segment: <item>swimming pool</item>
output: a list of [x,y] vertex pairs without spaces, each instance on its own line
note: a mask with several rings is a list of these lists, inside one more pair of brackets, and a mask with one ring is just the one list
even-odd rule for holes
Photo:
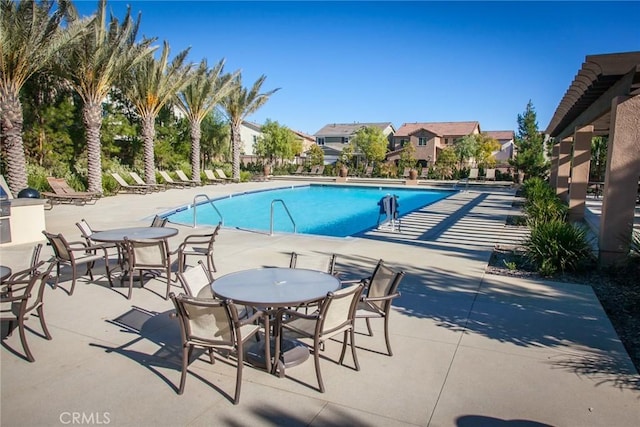
[[[313,184],[307,185],[241,193],[214,199],[213,203],[222,216],[224,226],[250,230],[269,232],[272,201],[282,199],[296,224],[296,233],[342,237],[353,236],[376,227],[380,208],[378,204],[381,198],[388,194],[398,195],[398,211],[400,217],[410,212],[447,197],[454,192],[450,190],[424,190],[393,187],[377,187],[322,185]],[[281,202],[275,202],[273,206],[273,232],[293,233],[295,229]],[[197,225],[216,225],[221,218],[208,202],[197,203]],[[192,206],[180,208],[168,215],[169,221],[189,225],[193,224],[193,213]]]

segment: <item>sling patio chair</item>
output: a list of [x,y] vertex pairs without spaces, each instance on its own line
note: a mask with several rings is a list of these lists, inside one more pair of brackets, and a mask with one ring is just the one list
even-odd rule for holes
[[174,181],[169,174],[165,171],[158,171],[162,178],[165,182],[166,185],[176,188],[185,188],[186,184],[179,182]]
[[131,299],[133,286],[133,278],[135,271],[139,271],[139,276],[141,287],[143,286],[143,271],[162,271],[166,277],[167,284],[166,291],[164,298],[168,300],[171,284],[171,258],[166,239],[157,240],[145,239],[136,240],[125,238],[123,244],[124,249],[126,252],[125,259],[125,269],[127,273],[129,281],[129,289],[127,299]]
[[325,167],[324,165],[319,165],[321,166],[316,166],[315,169],[312,169],[311,174],[311,175],[315,175],[319,176],[323,175]]
[[221,229],[222,223],[220,222],[213,231],[205,233],[187,235],[177,249],[171,253],[173,254],[177,254],[178,260],[178,271],[181,272],[185,270],[186,266],[186,260],[188,256],[194,256],[205,257],[207,262],[207,267],[210,272],[217,272],[213,257],[215,239]]
[[294,170],[293,175],[299,175],[303,174],[304,170],[304,165],[299,165],[295,171]]
[[165,227],[168,221],[168,218],[159,216],[160,215],[155,215],[150,226],[151,227]]
[[405,167],[403,171],[402,179],[403,178],[408,178],[410,177],[411,169],[413,168],[409,167]]
[[429,169],[430,168],[426,167],[427,166],[423,167],[419,176],[420,179],[428,179]]
[[216,168],[215,171],[219,178],[220,178],[225,181],[229,182],[233,182],[235,180],[231,177],[227,177],[224,171],[220,168]]
[[135,172],[130,170],[129,174],[137,185],[143,186],[147,186],[151,191],[164,191],[167,189],[165,184],[149,184],[145,183],[143,179]]
[[[389,319],[393,299],[399,297],[400,293],[397,289],[405,273],[401,271],[396,271],[385,265],[383,260],[379,260],[371,276],[360,280],[359,282],[366,286],[355,315],[356,319],[361,318],[365,319],[369,336],[374,336],[370,324],[370,319],[375,318],[380,318],[384,319],[384,327],[385,341],[389,357],[393,355],[391,348],[389,336]],[[342,281],[342,283],[348,285],[358,282],[358,280]]]
[[122,256],[119,245],[115,243],[99,243],[92,240],[91,235],[96,232],[101,231],[93,229],[85,219],[81,219],[76,225],[80,231],[82,236],[85,240],[87,246],[94,246],[98,245],[103,246],[107,248],[107,250],[111,249],[115,249],[117,251],[111,255],[117,256],[118,263],[120,263]]
[[203,348],[208,351],[211,364],[215,363],[214,349],[223,349],[225,358],[230,350],[236,355],[236,376],[235,393],[233,399],[234,404],[239,404],[242,381],[242,374],[244,363],[244,346],[247,341],[254,337],[258,338],[261,327],[256,321],[263,316],[263,311],[257,311],[249,318],[240,320],[235,305],[226,300],[192,298],[183,294],[177,295],[171,292],[169,296],[174,304],[180,324],[182,343],[182,364],[180,384],[178,390],[178,394],[182,394],[184,390],[188,368],[195,347]]
[[363,174],[363,177],[370,178],[372,177],[373,170],[373,166],[370,165],[366,167]]
[[53,267],[53,262],[44,270],[39,272],[37,269],[44,266],[45,262],[41,260],[35,267],[16,273],[16,278],[3,281],[3,290],[0,294],[0,321],[9,323],[8,336],[12,334],[13,324],[17,324],[21,343],[28,361],[33,363],[35,359],[28,346],[25,332],[26,328],[25,323],[33,312],[37,315],[45,338],[50,341],[52,337],[46,325],[44,315],[44,294],[47,282],[50,278]]
[[177,175],[181,182],[182,182],[186,185],[193,186],[197,186],[201,184],[199,181],[195,180],[189,179],[186,175],[182,170],[179,169],[175,171]]
[[224,183],[227,181],[221,179],[217,177],[213,171],[214,170],[209,169],[205,169],[203,170],[208,183],[209,183],[213,184]]
[[472,168],[469,170],[469,174],[467,178],[469,180],[477,180],[479,171],[478,168]]
[[84,242],[76,241],[68,242],[62,234],[55,234],[49,233],[43,230],[43,233],[51,245],[54,253],[57,272],[56,280],[54,286],[57,286],[60,278],[61,265],[69,265],[72,270],[72,282],[68,294],[73,295],[77,277],[79,276],[78,267],[83,264],[87,264],[87,273],[93,281],[94,279],[92,269],[96,261],[103,260],[105,264],[106,275],[111,286],[112,284],[110,274],[107,249],[108,247],[104,245],[88,245]]
[[116,172],[112,172],[111,174],[116,181],[119,185],[118,192],[122,192],[140,194],[146,194],[153,190],[146,185],[132,185],[130,184]]
[[356,371],[360,371],[354,339],[355,335],[354,330],[355,313],[363,288],[363,284],[359,284],[340,289],[334,292],[329,292],[322,302],[318,311],[311,314],[306,314],[296,310],[286,309],[280,310],[276,318],[276,329],[275,360],[279,360],[282,337],[285,330],[289,331],[296,335],[313,340],[313,344],[308,345],[313,352],[316,375],[320,392],[324,393],[325,389],[320,370],[320,351],[324,349],[324,343],[338,334],[343,333],[342,348],[339,364],[343,364],[348,342],[350,342],[351,349]]

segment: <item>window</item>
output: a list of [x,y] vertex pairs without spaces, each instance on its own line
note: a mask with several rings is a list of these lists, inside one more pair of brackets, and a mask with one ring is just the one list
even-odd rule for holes
[[426,146],[427,144],[427,140],[429,140],[425,137],[419,137],[418,140],[418,146]]
[[342,143],[345,144],[349,143],[349,137],[343,137],[342,139]]
[[253,135],[253,143],[257,143],[258,139],[258,136],[257,135]]
[[325,141],[324,137],[317,137],[316,140],[317,145],[321,145],[321,146],[325,145]]

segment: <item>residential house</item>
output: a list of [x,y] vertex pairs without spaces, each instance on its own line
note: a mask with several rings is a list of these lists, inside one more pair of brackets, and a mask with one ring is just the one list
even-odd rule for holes
[[400,155],[405,145],[409,143],[415,147],[415,156],[417,161],[424,166],[432,165],[437,160],[439,152],[444,148],[453,145],[456,140],[467,135],[478,134],[481,132],[479,122],[475,121],[469,121],[465,122],[456,122],[404,123],[397,131],[392,138],[391,150],[387,155],[387,161],[396,161],[400,159]]
[[311,146],[315,145],[316,141],[315,137],[311,135],[295,130],[291,129],[291,131],[295,134],[296,138],[302,141],[302,156],[300,157],[305,157]]
[[316,144],[322,148],[324,153],[324,159],[326,164],[331,164],[337,161],[345,146],[349,143],[351,138],[355,135],[358,130],[365,127],[375,127],[380,128],[391,144],[395,130],[391,122],[367,123],[361,123],[355,122],[347,124],[337,123],[326,125],[314,134]]
[[249,156],[254,156],[254,151],[253,146],[255,142],[257,142],[258,138],[262,136],[261,126],[255,123],[247,121],[243,121],[241,125],[240,131],[241,147],[241,154]]
[[495,158],[498,165],[503,165],[508,163],[508,161],[514,157],[514,142],[515,136],[514,131],[510,130],[506,130],[504,131],[485,131],[484,133],[490,137],[498,141],[501,145],[501,149],[493,153],[494,158]]

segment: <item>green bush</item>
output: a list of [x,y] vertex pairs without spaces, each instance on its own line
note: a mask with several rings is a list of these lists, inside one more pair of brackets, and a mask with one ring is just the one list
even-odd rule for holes
[[587,239],[586,229],[563,221],[556,219],[551,221],[535,223],[531,226],[530,235],[525,241],[526,255],[529,260],[538,270],[543,275],[550,276],[558,272],[577,271],[587,263],[593,261],[593,256],[590,245]]
[[546,198],[534,199],[524,205],[524,211],[527,216],[527,221],[530,225],[534,225],[537,223],[558,220],[564,221],[566,218],[568,209],[566,205],[556,197],[551,198]]

